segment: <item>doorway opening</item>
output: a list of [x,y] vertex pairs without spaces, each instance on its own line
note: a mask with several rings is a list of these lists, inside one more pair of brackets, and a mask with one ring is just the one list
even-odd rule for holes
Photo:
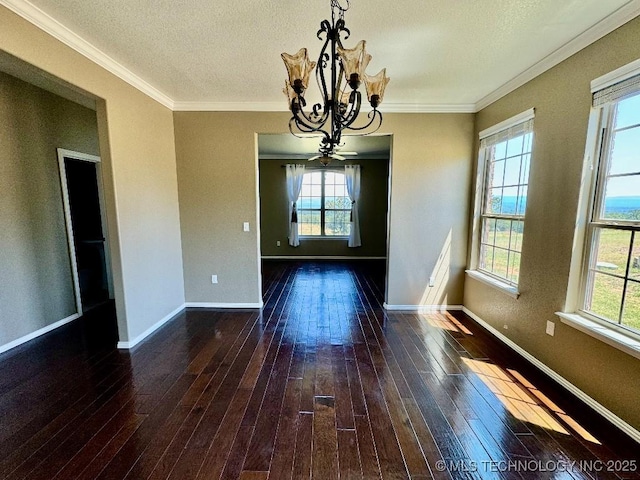
[[106,232],[106,220],[102,188],[102,182],[100,157],[62,149],[58,149],[58,156],[69,247],[78,313],[82,314],[113,299],[113,293],[108,246]]
[[[390,215],[392,135],[344,136],[340,152],[343,160],[333,160],[329,166],[322,166],[317,158],[318,138],[311,136],[300,138],[287,134],[257,134],[257,148],[259,243],[260,259],[265,275],[269,276],[270,266],[264,262],[273,262],[277,265],[283,262],[343,262],[377,265],[376,269],[382,274],[382,290],[385,302],[387,277]],[[345,165],[360,165],[361,184],[358,206],[359,223],[362,241],[361,246],[353,248],[348,246],[348,234],[336,234],[337,218],[350,208],[351,202],[346,185],[338,184],[339,173],[345,171]],[[289,245],[289,196],[286,180],[286,164],[305,165],[305,175],[296,204],[300,244],[295,247]],[[332,175],[332,181],[314,181],[320,172]],[[327,224],[332,226],[327,234]],[[346,222],[350,221],[347,211]]]

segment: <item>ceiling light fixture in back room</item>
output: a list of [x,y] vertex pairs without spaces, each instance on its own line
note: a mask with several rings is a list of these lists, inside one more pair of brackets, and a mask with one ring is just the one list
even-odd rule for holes
[[[365,51],[365,41],[361,39],[352,50],[344,48],[341,41],[349,38],[351,32],[345,27],[344,13],[349,7],[349,0],[344,8],[338,0],[331,0],[331,21],[323,20],[317,35],[320,40],[325,39],[317,62],[309,60],[307,48],[302,48],[294,55],[282,53],[282,58],[287,68],[289,77],[285,82],[284,93],[287,95],[292,116],[289,122],[290,132],[297,137],[303,134],[318,134],[322,137],[319,148],[319,160],[325,166],[334,158],[344,160],[335,152],[341,144],[341,136],[346,129],[356,135],[368,135],[378,130],[382,123],[382,113],[377,109],[382,101],[386,85],[389,81],[384,68],[376,75],[371,76],[364,72],[372,57]],[[306,103],[304,95],[308,87],[309,78],[316,65],[316,77],[322,98],[321,102],[314,104],[310,112],[305,112]],[[364,124],[353,125],[359,115],[362,101],[359,88],[363,80],[371,109]]]

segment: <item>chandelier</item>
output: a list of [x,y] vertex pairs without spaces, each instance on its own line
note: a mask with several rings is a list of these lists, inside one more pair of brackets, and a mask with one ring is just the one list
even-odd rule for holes
[[[361,39],[352,50],[344,48],[341,41],[349,38],[350,32],[345,25],[344,14],[350,3],[346,0],[346,7],[342,7],[339,0],[331,0],[331,21],[323,20],[317,35],[320,40],[325,39],[317,61],[310,61],[306,48],[302,48],[294,55],[284,53],[280,54],[289,73],[283,92],[287,95],[292,116],[289,122],[289,128],[292,134],[296,136],[303,134],[319,134],[322,138],[319,146],[320,160],[323,165],[328,164],[332,158],[344,159],[336,154],[336,148],[340,146],[343,131],[349,131],[353,135],[368,135],[378,130],[382,123],[382,114],[377,108],[382,103],[385,87],[389,81],[384,68],[375,76],[366,75],[365,70],[372,57],[365,51],[365,41]],[[310,75],[317,65],[316,77],[322,100],[311,107],[310,111],[305,112],[306,103],[304,95],[308,87]],[[353,125],[359,115],[362,101],[359,88],[363,80],[371,109],[365,122]]]

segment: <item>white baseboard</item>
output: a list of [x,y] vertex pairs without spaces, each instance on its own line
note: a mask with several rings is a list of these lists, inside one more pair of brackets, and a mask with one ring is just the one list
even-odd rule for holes
[[536,358],[500,332],[465,307],[461,309],[486,330],[523,357],[544,373],[592,408],[610,422],[636,441],[640,443],[640,432],[570,382],[545,364]]
[[391,311],[405,311],[423,313],[439,312],[443,312],[449,310],[461,310],[463,309],[462,305],[400,305],[388,304],[383,302],[383,309]]
[[187,302],[184,307],[191,308],[209,308],[232,309],[260,309],[265,304],[261,301],[257,303],[230,303],[208,302]]
[[151,334],[162,326],[179,313],[185,309],[185,305],[183,304],[168,314],[141,334],[136,337],[132,340],[128,341],[120,341],[116,344],[118,349],[130,349],[142,341]]
[[4,345],[0,346],[0,353],[2,353],[18,346],[38,337],[58,328],[80,317],[81,316],[77,313],[72,315],[54,323],[15,340]]
[[387,257],[371,256],[314,256],[292,255],[286,256],[262,256],[261,259],[266,260],[386,260]]

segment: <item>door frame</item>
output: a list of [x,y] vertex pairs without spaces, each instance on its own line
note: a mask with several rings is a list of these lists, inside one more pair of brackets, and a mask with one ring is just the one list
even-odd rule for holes
[[107,226],[102,173],[102,164],[99,156],[74,151],[61,148],[57,148],[58,163],[60,176],[64,212],[69,252],[71,263],[76,305],[78,315],[82,315],[83,311],[80,288],[79,276],[73,228],[72,222],[66,171],[65,159],[69,159],[89,162],[95,164],[99,204],[102,228],[104,239],[104,252],[105,268],[107,279],[108,294],[110,299],[114,299],[109,242]]

